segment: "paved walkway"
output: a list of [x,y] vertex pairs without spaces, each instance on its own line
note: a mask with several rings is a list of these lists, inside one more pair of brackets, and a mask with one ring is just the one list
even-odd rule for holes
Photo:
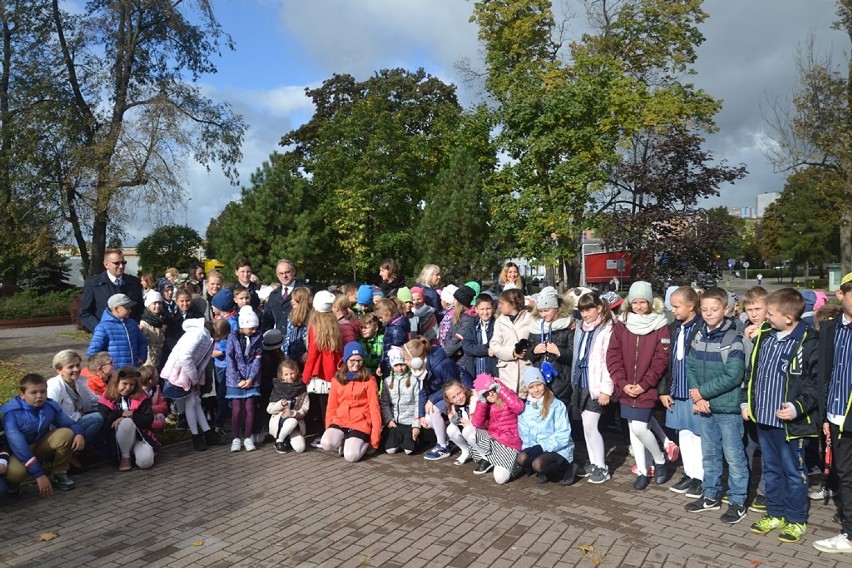
[[[0,506],[0,566],[205,566],[404,567],[474,566],[513,567],[552,566],[616,567],[665,566],[713,567],[846,566],[852,559],[816,552],[811,542],[835,534],[839,527],[831,522],[833,505],[813,504],[807,538],[797,545],[781,545],[773,535],[760,537],[748,532],[748,524],[759,517],[752,512],[740,525],[721,525],[718,512],[687,514],[683,509],[686,499],[667,490],[668,485],[640,492],[631,489],[630,460],[611,448],[617,440],[609,438],[610,464],[616,468],[613,481],[598,486],[581,481],[572,487],[535,484],[535,478],[524,478],[498,488],[490,476],[474,476],[472,464],[457,467],[449,460],[428,463],[419,456],[373,456],[358,464],[346,464],[341,458],[315,450],[300,454],[278,455],[268,443],[252,453],[231,454],[225,446],[195,453],[187,443],[166,447],[153,470],[120,473],[110,465],[76,476],[77,488],[42,500],[31,486],[24,487],[20,497]],[[39,541],[40,534],[57,532],[55,540]],[[0,334],[0,350],[7,349],[7,338]]]

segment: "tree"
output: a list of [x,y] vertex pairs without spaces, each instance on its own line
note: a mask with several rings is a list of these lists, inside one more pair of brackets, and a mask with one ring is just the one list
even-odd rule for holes
[[137,246],[140,270],[158,275],[163,274],[168,267],[176,267],[182,271],[187,270],[190,264],[198,261],[198,253],[203,242],[198,232],[189,227],[176,225],[166,225],[155,229],[152,233],[140,240]]
[[809,267],[813,265],[821,268],[823,264],[836,259],[840,253],[839,235],[837,229],[843,203],[844,183],[833,170],[813,167],[791,175],[779,198],[767,208],[762,222],[765,230],[762,235],[766,240],[765,247],[772,260],[792,260],[793,266],[805,266],[805,277],[809,277]]
[[245,128],[242,118],[232,112],[228,104],[216,103],[205,96],[195,82],[201,75],[216,72],[212,57],[218,54],[222,44],[234,47],[214,16],[210,0],[187,3],[168,0],[125,0],[88,2],[82,15],[72,15],[61,9],[59,0],[51,0],[49,16],[61,66],[49,68],[51,90],[57,98],[53,106],[58,120],[53,126],[56,168],[50,180],[54,183],[89,275],[102,271],[102,259],[111,222],[120,225],[127,211],[140,204],[151,205],[167,199],[170,203],[181,186],[181,167],[187,155],[205,165],[217,160],[231,179],[236,180],[235,164],[241,159],[240,147]]
[[[775,146],[770,148],[768,156],[777,167],[785,171],[799,172],[806,168],[817,168],[830,171],[836,176],[842,190],[842,197],[838,222],[841,270],[843,274],[852,270],[852,61],[847,54],[845,65],[836,65],[831,57],[821,57],[816,53],[812,39],[801,52],[796,62],[799,79],[799,85],[792,98],[792,106],[779,101],[772,101],[767,119],[774,132]],[[837,6],[838,21],[833,26],[852,39],[852,0],[839,0]]]
[[498,249],[491,233],[488,201],[483,192],[481,168],[467,150],[462,147],[457,150],[443,170],[439,174],[429,194],[417,231],[416,248],[422,264],[439,262],[444,280],[448,282],[462,282],[489,274],[499,262]]

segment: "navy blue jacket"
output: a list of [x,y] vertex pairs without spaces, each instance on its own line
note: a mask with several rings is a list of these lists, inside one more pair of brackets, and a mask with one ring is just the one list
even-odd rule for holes
[[[292,307],[291,303],[292,291],[285,301],[282,297],[281,287],[271,292],[268,299],[266,308],[264,309],[261,324],[261,328],[263,332],[276,328],[280,330],[286,337],[287,325]],[[301,287],[310,289],[306,282],[298,279],[295,279],[292,285],[293,289]]]
[[121,278],[121,286],[116,288],[109,276],[107,270],[86,280],[84,284],[83,297],[80,309],[80,315],[81,323],[92,333],[100,321],[102,314],[107,307],[108,300],[113,294],[123,293],[136,303],[131,310],[130,318],[138,323],[144,310],[142,287],[138,278],[125,273]]
[[497,365],[497,358],[489,356],[488,352],[490,341],[493,335],[495,321],[493,317],[487,324],[486,331],[488,342],[483,344],[478,330],[479,318],[471,318],[466,321],[463,317],[461,334],[463,337],[462,348],[465,356],[459,362],[470,376],[476,376],[476,358],[486,358],[484,371],[494,377],[498,376]]
[[443,398],[443,384],[450,380],[459,380],[468,388],[473,388],[473,379],[471,375],[447,356],[443,349],[436,346],[431,348],[426,359],[426,374],[423,380],[419,396],[418,410],[420,418],[425,416],[425,407],[427,399],[435,404]]
[[390,370],[388,360],[388,353],[391,347],[396,346],[401,347],[409,340],[410,332],[410,323],[408,318],[403,315],[397,315],[384,327],[383,344],[383,351],[380,366],[382,370],[382,376],[387,377]]

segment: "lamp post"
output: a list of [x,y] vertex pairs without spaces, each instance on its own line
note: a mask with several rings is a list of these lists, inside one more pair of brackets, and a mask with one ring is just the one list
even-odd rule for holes
[[184,204],[185,216],[185,226],[189,228],[188,221],[188,213],[189,203],[190,203],[192,199],[191,195],[190,198],[189,196]]

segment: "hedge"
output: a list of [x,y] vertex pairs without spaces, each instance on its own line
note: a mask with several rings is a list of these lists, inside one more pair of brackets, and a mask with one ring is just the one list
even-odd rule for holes
[[18,320],[38,318],[71,316],[70,308],[75,298],[81,294],[80,289],[73,289],[64,291],[40,294],[31,290],[24,291],[7,298],[0,299],[0,320]]

